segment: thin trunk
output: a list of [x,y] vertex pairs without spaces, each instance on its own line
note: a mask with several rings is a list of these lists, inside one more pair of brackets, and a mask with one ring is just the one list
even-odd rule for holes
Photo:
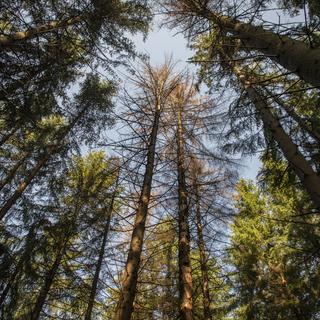
[[132,315],[134,298],[135,298],[137,281],[143,243],[144,234],[145,230],[145,226],[150,198],[151,188],[154,166],[155,152],[157,136],[159,125],[161,110],[160,101],[158,101],[156,107],[152,131],[148,148],[146,169],[141,193],[136,213],[127,261],[125,266],[124,277],[122,284],[122,288],[114,320],[130,320]]
[[101,245],[98,259],[94,276],[91,287],[90,295],[88,304],[85,316],[85,320],[91,320],[91,317],[94,303],[96,294],[97,287],[98,283],[103,260],[109,231],[111,218],[114,207],[114,203],[117,191],[117,182],[113,193],[108,211],[106,224],[104,229],[102,242]]
[[204,309],[204,319],[208,320],[212,319],[210,308],[210,303],[209,280],[207,262],[203,234],[203,229],[201,215],[200,197],[199,192],[199,188],[195,180],[194,188],[196,201],[196,220],[198,240],[198,247],[200,255],[200,262],[202,282],[203,307]]
[[242,43],[251,50],[256,50],[261,52],[288,70],[296,74],[302,79],[314,86],[320,86],[320,48],[312,48],[306,43],[268,31],[259,26],[253,26],[252,24],[244,23],[230,17],[217,14],[208,10],[203,10],[200,14],[204,17],[212,21],[224,30],[229,32],[240,39],[241,39]]
[[287,105],[285,101],[276,96],[273,96],[271,92],[267,91],[268,95],[272,96],[271,99],[273,99],[279,106],[283,108],[288,115],[295,121],[297,122],[301,129],[305,130],[313,139],[319,143],[320,143],[320,132],[316,129],[311,127],[309,123],[299,116],[291,107]]
[[[21,196],[25,190],[31,183],[36,176],[37,176],[41,169],[45,166],[47,162],[54,154],[58,152],[60,145],[49,146],[47,152],[43,154],[24,180],[20,182],[16,190],[13,194],[4,204],[0,210],[0,220],[2,220],[11,208],[17,201]],[[87,109],[85,108],[80,112],[70,125],[69,125],[58,135],[57,140],[62,141],[83,115]]]
[[0,309],[3,304],[8,294],[10,289],[18,274],[23,263],[23,256],[19,261],[14,271],[4,289],[1,294],[0,299]]
[[51,288],[53,282],[58,270],[65,252],[68,240],[68,237],[64,237],[64,240],[61,245],[54,261],[54,262],[51,267],[47,274],[46,274],[44,283],[40,291],[35,304],[32,311],[30,315],[30,320],[38,320],[41,312],[45,303],[47,296]]
[[37,224],[34,224],[30,226],[27,236],[26,235],[25,249],[16,266],[7,284],[1,294],[0,299],[0,309],[4,302],[10,290],[15,281],[18,282],[17,277],[22,270],[23,266],[30,256],[32,252],[33,248],[31,250],[30,247],[26,244],[30,241],[34,242],[35,229],[37,228]]
[[172,269],[173,254],[172,249],[172,244],[170,241],[166,250],[166,268],[167,266],[166,274],[165,279],[166,277],[165,298],[165,304],[163,309],[162,316],[163,320],[171,320],[175,307],[173,297],[174,299],[174,294],[172,291],[174,288]]
[[17,125],[16,127],[15,127],[1,138],[0,143],[0,147],[2,147],[4,143],[5,144],[19,128]]
[[186,170],[185,165],[185,151],[184,149],[185,145],[182,118],[182,106],[179,106],[178,113],[177,140],[177,159],[178,181],[178,198],[179,214],[178,218],[179,232],[178,258],[179,262],[179,288],[180,320],[192,320],[193,318],[192,284],[192,278],[190,258],[190,235],[188,219],[189,215],[187,192],[185,173]]
[[0,210],[0,220],[2,220],[11,208],[21,196],[25,190],[30,184],[37,175],[42,168],[50,158],[54,152],[52,149],[52,151],[42,155],[42,156],[35,166],[33,168],[29,174],[19,185],[16,190],[13,194],[4,204]]
[[30,156],[31,152],[25,152],[22,158],[15,163],[15,164],[9,171],[4,179],[0,181],[0,191],[8,184],[12,181],[16,174],[18,170],[28,157]]
[[67,228],[65,232],[59,237],[58,248],[55,259],[52,265],[46,274],[45,277],[43,286],[42,286],[38,295],[34,306],[29,316],[28,320],[38,320],[52,285],[57,273],[62,260],[67,250],[68,243],[71,238],[74,234],[75,229],[74,228],[80,212],[82,205],[80,202],[80,198],[75,198],[76,202],[75,203],[74,211],[72,215],[68,214],[66,217],[70,218],[69,223],[65,224],[62,228]]
[[70,26],[74,25],[83,21],[84,16],[79,15],[79,16],[72,17],[61,21],[53,21],[46,24],[29,29],[25,31],[16,32],[12,34],[8,35],[0,35],[0,50],[7,50],[11,47],[22,41],[34,38],[40,35],[55,31],[61,29],[65,29]]
[[[312,167],[304,157],[302,153],[299,151],[298,147],[284,130],[278,118],[272,112],[273,107],[267,103],[267,98],[262,95],[251,83],[249,78],[245,72],[233,63],[230,63],[230,67],[248,94],[251,100],[255,105],[261,116],[264,126],[271,134],[282,151],[285,157],[293,169],[308,193],[314,204],[317,209],[320,209],[320,176],[314,171]],[[225,55],[227,59],[231,61],[229,57]]]

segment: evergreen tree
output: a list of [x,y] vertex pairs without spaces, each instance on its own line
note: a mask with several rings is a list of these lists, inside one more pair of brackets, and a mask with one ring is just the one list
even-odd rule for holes
[[[264,161],[264,173],[260,178],[264,180],[263,188],[254,186],[251,182],[241,181],[238,186],[237,209],[238,213],[232,226],[231,247],[229,252],[231,265],[233,266],[233,284],[237,297],[238,304],[235,313],[239,319],[268,319],[272,318],[283,319],[316,319],[319,309],[317,294],[319,282],[318,275],[318,256],[316,248],[318,240],[317,216],[310,216],[301,214],[310,206],[303,192],[296,187],[294,176],[285,171],[285,162],[275,162],[269,155]],[[279,185],[279,174],[283,175]],[[312,263],[307,261],[311,259]]]

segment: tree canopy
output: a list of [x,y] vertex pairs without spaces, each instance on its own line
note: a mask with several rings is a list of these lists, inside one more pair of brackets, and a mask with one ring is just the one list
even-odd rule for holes
[[[320,217],[320,3],[316,0],[267,0],[263,1],[193,0],[49,0],[2,0],[0,7],[0,318],[7,320],[73,319],[96,320],[317,320],[320,316]],[[155,25],[153,20],[185,37],[192,54],[187,63],[193,68],[183,68],[171,58],[165,58],[163,64],[155,65],[135,42],[137,34],[145,38]],[[261,163],[255,181],[245,179],[243,163],[249,155]]]

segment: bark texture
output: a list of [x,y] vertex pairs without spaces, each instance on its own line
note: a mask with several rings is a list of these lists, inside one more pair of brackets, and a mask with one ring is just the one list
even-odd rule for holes
[[96,266],[94,277],[92,282],[89,300],[87,308],[85,315],[85,320],[91,320],[92,316],[92,312],[94,304],[100,273],[103,261],[106,245],[109,231],[110,227],[111,218],[114,207],[114,203],[116,195],[117,189],[117,184],[116,182],[116,186],[112,196],[109,208],[108,207],[107,219],[103,234],[103,238],[101,244],[98,259]]
[[205,244],[203,234],[203,226],[202,222],[201,213],[200,195],[199,186],[197,180],[197,178],[195,175],[193,187],[195,195],[196,217],[197,232],[198,242],[198,246],[200,257],[200,261],[202,288],[203,301],[204,319],[211,320],[212,318],[210,308],[210,304],[209,279],[206,253],[205,248]]
[[312,48],[306,43],[283,36],[266,30],[261,27],[246,23],[241,22],[227,16],[219,15],[206,9],[203,14],[206,18],[212,21],[225,31],[227,31],[240,38],[243,44],[251,50],[257,50],[263,53],[274,61],[278,63],[286,69],[298,75],[300,78],[314,86],[320,86],[320,48]]
[[135,218],[128,256],[125,267],[122,284],[122,288],[114,320],[130,320],[133,312],[133,304],[136,292],[136,288],[141,256],[146,221],[151,191],[151,187],[154,167],[155,152],[157,136],[159,125],[161,111],[160,108],[160,102],[158,102],[156,107],[153,124],[148,147],[147,161],[141,193],[138,203],[138,207],[136,211]]
[[23,31],[16,32],[9,35],[0,35],[0,50],[7,50],[11,47],[18,44],[20,42],[37,37],[41,35],[61,29],[65,29],[68,27],[81,22],[83,20],[84,16],[76,16],[64,20],[58,21],[52,21],[48,23]]
[[[255,105],[260,115],[265,127],[271,134],[282,151],[285,157],[293,169],[308,193],[314,204],[317,209],[320,209],[320,178],[299,150],[297,146],[283,128],[279,120],[272,111],[273,107],[267,103],[267,97],[264,96],[251,84],[250,79],[244,71],[234,63],[230,62],[230,66],[239,81],[248,94],[251,100]],[[227,60],[232,61],[232,59],[225,54]]]
[[64,237],[64,241],[61,243],[55,259],[50,269],[47,274],[46,274],[44,283],[38,295],[36,302],[32,311],[30,315],[30,320],[38,320],[40,317],[41,312],[45,303],[46,299],[51,287],[60,265],[65,252],[68,240],[68,237]]
[[185,172],[186,174],[185,159],[185,145],[182,120],[183,106],[180,105],[178,111],[177,140],[177,160],[178,182],[178,206],[179,212],[178,216],[179,238],[178,252],[179,268],[179,293],[180,315],[180,320],[192,320],[193,318],[192,284],[192,276],[190,258],[190,235],[188,219],[189,215],[188,201],[186,181]]

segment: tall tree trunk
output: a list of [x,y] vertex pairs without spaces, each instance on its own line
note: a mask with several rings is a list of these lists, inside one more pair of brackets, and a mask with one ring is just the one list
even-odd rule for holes
[[197,232],[198,240],[198,246],[200,257],[200,261],[202,288],[203,301],[204,315],[204,319],[208,320],[212,319],[210,308],[210,304],[209,279],[207,263],[207,260],[203,235],[203,228],[201,216],[201,210],[200,195],[197,177],[195,175],[193,187],[195,195],[196,217]]
[[155,152],[157,136],[159,125],[161,110],[160,100],[158,99],[155,112],[152,130],[148,147],[147,161],[142,188],[135,216],[135,221],[133,229],[127,261],[125,267],[124,276],[122,284],[122,288],[114,320],[130,320],[132,315],[134,298],[135,298],[137,281],[142,249],[147,215],[150,198],[151,188],[154,166]]
[[[267,98],[262,95],[254,86],[245,72],[234,63],[231,62],[229,65],[232,70],[256,107],[260,115],[266,129],[270,132],[289,163],[305,188],[317,209],[320,209],[320,178],[299,150],[297,145],[292,140],[283,128],[278,118],[272,113],[273,107],[267,103]],[[224,53],[224,55],[230,62],[232,59]]]
[[2,220],[11,208],[21,196],[25,190],[30,184],[32,181],[37,175],[42,168],[50,158],[54,151],[52,151],[42,155],[35,166],[32,169],[28,175],[18,186],[16,190],[13,194],[4,204],[1,208],[0,211],[0,220]]
[[19,261],[14,271],[4,289],[1,294],[0,299],[0,310],[8,294],[11,287],[17,276],[20,271],[21,268],[24,261],[23,262],[24,254],[23,256]]
[[35,247],[31,248],[27,244],[30,240],[33,244],[35,239],[34,237],[35,235],[35,231],[38,226],[36,222],[35,224],[31,225],[28,231],[25,242],[24,250],[18,262],[17,263],[15,268],[9,279],[7,284],[1,294],[0,299],[0,309],[8,294],[14,283],[14,282],[18,282],[17,277],[22,270],[24,265],[32,253],[32,252],[34,248]]
[[23,158],[19,159],[9,171],[4,179],[0,181],[0,191],[8,184],[12,181],[16,174],[18,170],[28,157],[30,156],[31,152],[25,152],[22,157]]
[[55,259],[52,265],[46,274],[45,277],[43,286],[42,286],[38,295],[34,306],[29,316],[28,320],[38,320],[48,295],[57,273],[62,260],[67,250],[69,240],[70,240],[75,233],[75,224],[79,216],[82,205],[80,202],[80,197],[75,198],[74,211],[70,217],[70,212],[66,217],[70,219],[68,222],[61,226],[62,230],[66,230],[60,235],[58,243],[58,248]]
[[178,254],[179,266],[179,288],[180,320],[192,320],[193,318],[192,284],[192,278],[190,258],[190,235],[188,219],[189,215],[188,200],[186,183],[185,172],[186,171],[185,164],[185,143],[184,138],[182,117],[183,109],[182,111],[183,106],[179,104],[178,109],[177,142],[177,160],[178,182],[178,202],[179,212],[178,216],[179,236]]
[[268,31],[259,26],[253,26],[252,24],[240,22],[240,21],[227,16],[217,14],[207,9],[206,9],[199,12],[200,15],[215,23],[223,30],[232,33],[235,37],[239,37],[244,45],[250,50],[256,50],[261,52],[288,70],[296,74],[302,79],[314,86],[320,86],[320,48],[312,48],[306,43]]
[[285,111],[293,120],[297,122],[301,129],[306,131],[313,139],[319,143],[320,143],[320,133],[316,128],[312,128],[312,125],[311,125],[299,115],[295,112],[293,108],[287,105],[287,103],[277,96],[275,96],[268,90],[267,89],[267,93],[270,97],[275,102],[281,107],[285,110]]
[[91,288],[89,300],[85,316],[85,320],[91,320],[91,317],[94,303],[96,294],[97,287],[98,283],[103,260],[109,231],[112,214],[114,207],[114,203],[118,187],[118,185],[119,173],[118,176],[117,181],[116,183],[114,192],[113,192],[107,215],[107,219],[103,234],[103,238],[101,244],[100,250],[95,272],[92,283]]
[[19,127],[17,125],[11,129],[8,133],[3,135],[0,141],[0,147],[4,146],[2,145],[4,144],[10,139],[12,135],[18,131]]
[[[60,145],[54,145],[48,147],[45,154],[43,153],[40,158],[35,165],[30,171],[28,175],[21,181],[13,194],[3,205],[0,210],[0,220],[2,220],[11,208],[17,201],[21,196],[25,190],[30,184],[51,157],[59,151]],[[81,110],[75,119],[57,136],[57,141],[62,141],[72,129],[81,118],[87,109],[85,108]]]
[[38,320],[41,312],[45,303],[47,296],[50,290],[55,277],[57,273],[59,267],[61,263],[63,257],[65,253],[69,237],[67,236],[66,235],[60,245],[59,251],[57,253],[55,260],[45,277],[44,283],[37,297],[37,299],[32,311],[30,315],[30,320]]
[[25,31],[16,32],[9,35],[0,35],[0,51],[7,50],[19,42],[34,38],[41,35],[61,29],[65,29],[70,26],[74,25],[83,21],[84,16],[77,16],[66,19],[59,21],[52,21],[42,25],[31,28]]

